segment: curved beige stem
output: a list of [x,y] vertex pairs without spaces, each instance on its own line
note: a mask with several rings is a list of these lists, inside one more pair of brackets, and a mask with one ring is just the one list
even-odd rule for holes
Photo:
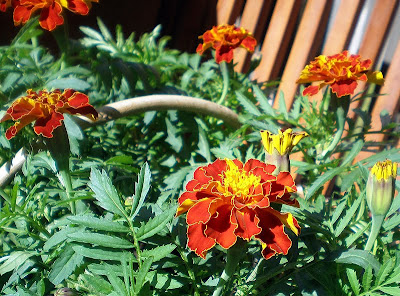
[[[220,119],[235,128],[239,128],[241,125],[238,119],[238,115],[228,108],[207,100],[191,97],[175,95],[150,95],[134,98],[132,98],[116,102],[98,108],[99,116],[98,120],[94,121],[82,116],[73,117],[74,121],[83,129],[96,125],[120,118],[149,111],[174,110],[179,110],[212,116]],[[0,171],[0,188],[8,183],[11,179],[21,168],[27,157],[26,151],[23,147],[17,153],[14,158],[1,166]]]
[[228,108],[207,100],[191,97],[176,95],[150,95],[141,97],[127,99],[106,105],[97,109],[99,116],[98,120],[92,121],[82,116],[74,117],[74,120],[84,129],[88,127],[104,123],[108,121],[149,111],[175,110],[179,110],[207,115],[221,119],[228,124],[235,128],[239,128],[241,125],[238,119],[238,115]]

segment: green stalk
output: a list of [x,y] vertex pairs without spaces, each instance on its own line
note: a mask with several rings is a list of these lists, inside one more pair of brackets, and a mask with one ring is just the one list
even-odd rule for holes
[[227,250],[227,256],[225,268],[221,275],[217,286],[212,295],[213,296],[218,296],[223,295],[223,291],[226,285],[228,285],[230,282],[238,264],[242,257],[242,255],[246,253],[243,249],[246,245],[246,242],[242,240],[238,240],[234,246]]
[[223,79],[223,90],[219,99],[217,102],[217,104],[222,105],[222,104],[224,101],[228,92],[229,86],[229,71],[228,66],[226,62],[222,61],[220,64],[220,69]]
[[370,234],[366,245],[365,248],[366,251],[370,251],[372,248],[376,240],[381,228],[383,222],[385,217],[383,216],[385,215],[373,215],[372,218],[372,225]]

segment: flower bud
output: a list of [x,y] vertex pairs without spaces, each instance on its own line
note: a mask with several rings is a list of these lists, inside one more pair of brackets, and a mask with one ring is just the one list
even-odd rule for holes
[[262,141],[265,151],[265,161],[266,163],[275,165],[277,168],[275,172],[284,171],[290,171],[289,155],[295,145],[300,142],[301,139],[309,135],[305,132],[292,132],[292,129],[279,130],[279,134],[273,134],[268,131],[261,131],[261,135]]
[[377,162],[371,169],[367,183],[366,192],[367,203],[373,216],[385,216],[389,210],[393,200],[395,191],[395,181],[397,174],[397,163],[393,163],[389,160],[385,160],[387,161]]
[[58,288],[54,294],[54,296],[73,296],[77,295],[74,291],[68,288],[60,288],[59,290]]

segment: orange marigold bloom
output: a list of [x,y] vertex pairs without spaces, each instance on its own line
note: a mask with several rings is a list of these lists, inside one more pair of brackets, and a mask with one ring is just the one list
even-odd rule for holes
[[0,0],[0,11],[4,12],[8,9],[7,8],[12,6],[13,2],[12,0]]
[[320,55],[302,70],[300,77],[297,81],[297,83],[303,83],[322,82],[318,85],[310,86],[304,89],[303,95],[315,95],[324,86],[329,85],[333,93],[340,97],[347,95],[352,95],[356,89],[358,80],[379,84],[383,84],[384,81],[382,73],[378,71],[371,73],[369,69],[372,63],[371,59],[361,60],[360,55],[352,55],[348,56],[348,51],[343,51],[343,52],[335,55],[329,56]]
[[233,58],[233,50],[239,47],[243,47],[249,51],[253,52],[257,43],[257,42],[250,32],[243,28],[239,28],[233,25],[218,25],[220,26],[215,26],[210,30],[207,31],[201,36],[198,37],[203,40],[203,44],[199,44],[196,50],[198,54],[202,55],[204,51],[211,47],[216,50],[216,62],[219,63],[222,61],[231,62]]
[[15,25],[25,24],[29,20],[31,16],[35,11],[40,10],[40,15],[39,22],[42,28],[51,31],[55,29],[59,25],[63,24],[64,20],[62,14],[63,7],[75,13],[83,15],[87,15],[91,6],[91,2],[98,2],[98,0],[16,0],[15,2],[14,17],[13,15]]
[[277,203],[298,206],[297,201],[290,198],[291,193],[296,192],[295,182],[289,172],[281,172],[276,176],[272,175],[275,169],[275,165],[269,165],[252,158],[243,165],[239,160],[218,159],[207,166],[199,167],[194,173],[194,178],[186,186],[186,191],[178,198],[179,206],[175,216],[188,212],[186,219],[188,226],[187,234],[188,238],[188,247],[200,257],[205,258],[207,251],[217,243],[225,249],[232,247],[236,242],[238,237],[245,240],[256,239],[260,241],[262,246],[262,254],[266,260],[276,254],[287,254],[292,244],[291,240],[284,231],[284,226],[289,227],[297,236],[300,228],[295,218],[289,213],[281,213],[271,207],[271,203]]
[[27,91],[27,96],[22,97],[13,102],[0,122],[11,120],[16,121],[15,124],[6,131],[6,138],[9,140],[15,136],[23,127],[34,121],[35,121],[34,130],[36,134],[41,135],[47,138],[52,138],[54,129],[62,125],[62,121],[64,118],[63,113],[74,114],[80,114],[94,120],[98,117],[97,111],[90,105],[88,96],[84,94],[71,89],[67,89],[63,92],[57,90],[50,92],[43,90],[37,93],[31,89]]

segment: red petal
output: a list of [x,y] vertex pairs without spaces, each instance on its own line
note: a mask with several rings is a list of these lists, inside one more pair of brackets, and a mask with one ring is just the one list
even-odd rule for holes
[[18,5],[14,10],[13,16],[14,24],[16,25],[25,24],[30,18],[33,11],[34,6],[27,7]]
[[336,93],[337,97],[341,97],[347,95],[353,95],[355,90],[357,86],[357,81],[355,80],[342,80],[332,83],[331,86],[332,92]]
[[319,84],[318,86],[309,86],[303,90],[303,96],[310,95],[310,96],[315,95],[317,94],[320,88]]
[[196,253],[196,254],[204,259],[208,250],[212,248],[215,244],[215,242],[213,239],[209,238],[204,235],[205,225],[203,224],[196,224],[192,225],[189,225],[187,230],[188,242],[187,244],[190,249]]
[[42,28],[51,31],[55,29],[57,25],[59,25],[63,24],[64,20],[62,16],[61,15],[62,9],[61,5],[57,2],[53,2],[51,6],[43,8],[40,15],[39,22]]
[[248,50],[248,51],[253,52],[255,49],[256,44],[257,46],[257,42],[255,38],[250,36],[249,36],[242,40],[241,46],[242,46]]
[[255,211],[248,209],[244,209],[239,211],[238,210],[234,210],[233,212],[237,222],[238,226],[239,227],[235,230],[235,234],[240,237],[244,239],[249,240],[255,235],[259,234],[262,230],[261,228],[257,226],[257,225],[259,221],[258,217],[255,216]]
[[[228,249],[236,243],[237,238],[234,232],[237,227],[237,224],[231,221],[232,210],[232,206],[225,204],[217,209],[217,214],[211,218],[209,222],[206,225],[205,235],[216,240],[223,248]],[[234,217],[233,220],[237,220]]]
[[223,61],[227,61],[225,62],[229,63],[232,61],[233,57],[233,48],[229,46],[224,46],[224,45],[216,49],[216,55],[215,57],[218,64],[222,62]]
[[262,253],[266,260],[268,259],[277,253],[286,255],[292,244],[291,240],[288,236],[284,231],[284,226],[280,220],[275,216],[268,211],[272,209],[256,209],[257,216],[260,220],[258,225],[262,230],[262,232],[255,236],[264,244],[263,247]]
[[206,223],[211,218],[211,214],[209,210],[210,204],[211,204],[213,200],[211,199],[204,199],[199,201],[191,207],[188,211],[186,219],[187,220],[187,224],[190,225],[197,223]]
[[211,177],[213,181],[222,181],[222,173],[227,170],[227,165],[225,160],[217,159],[212,163],[207,166],[204,167],[206,175]]
[[75,13],[77,13],[83,15],[87,15],[89,12],[90,7],[88,5],[85,1],[79,0],[67,0],[68,4],[67,5],[68,7],[66,8]]
[[42,135],[47,138],[52,138],[54,129],[62,125],[61,121],[65,118],[64,117],[61,113],[53,112],[49,117],[37,119],[34,128],[35,133],[39,135]]

